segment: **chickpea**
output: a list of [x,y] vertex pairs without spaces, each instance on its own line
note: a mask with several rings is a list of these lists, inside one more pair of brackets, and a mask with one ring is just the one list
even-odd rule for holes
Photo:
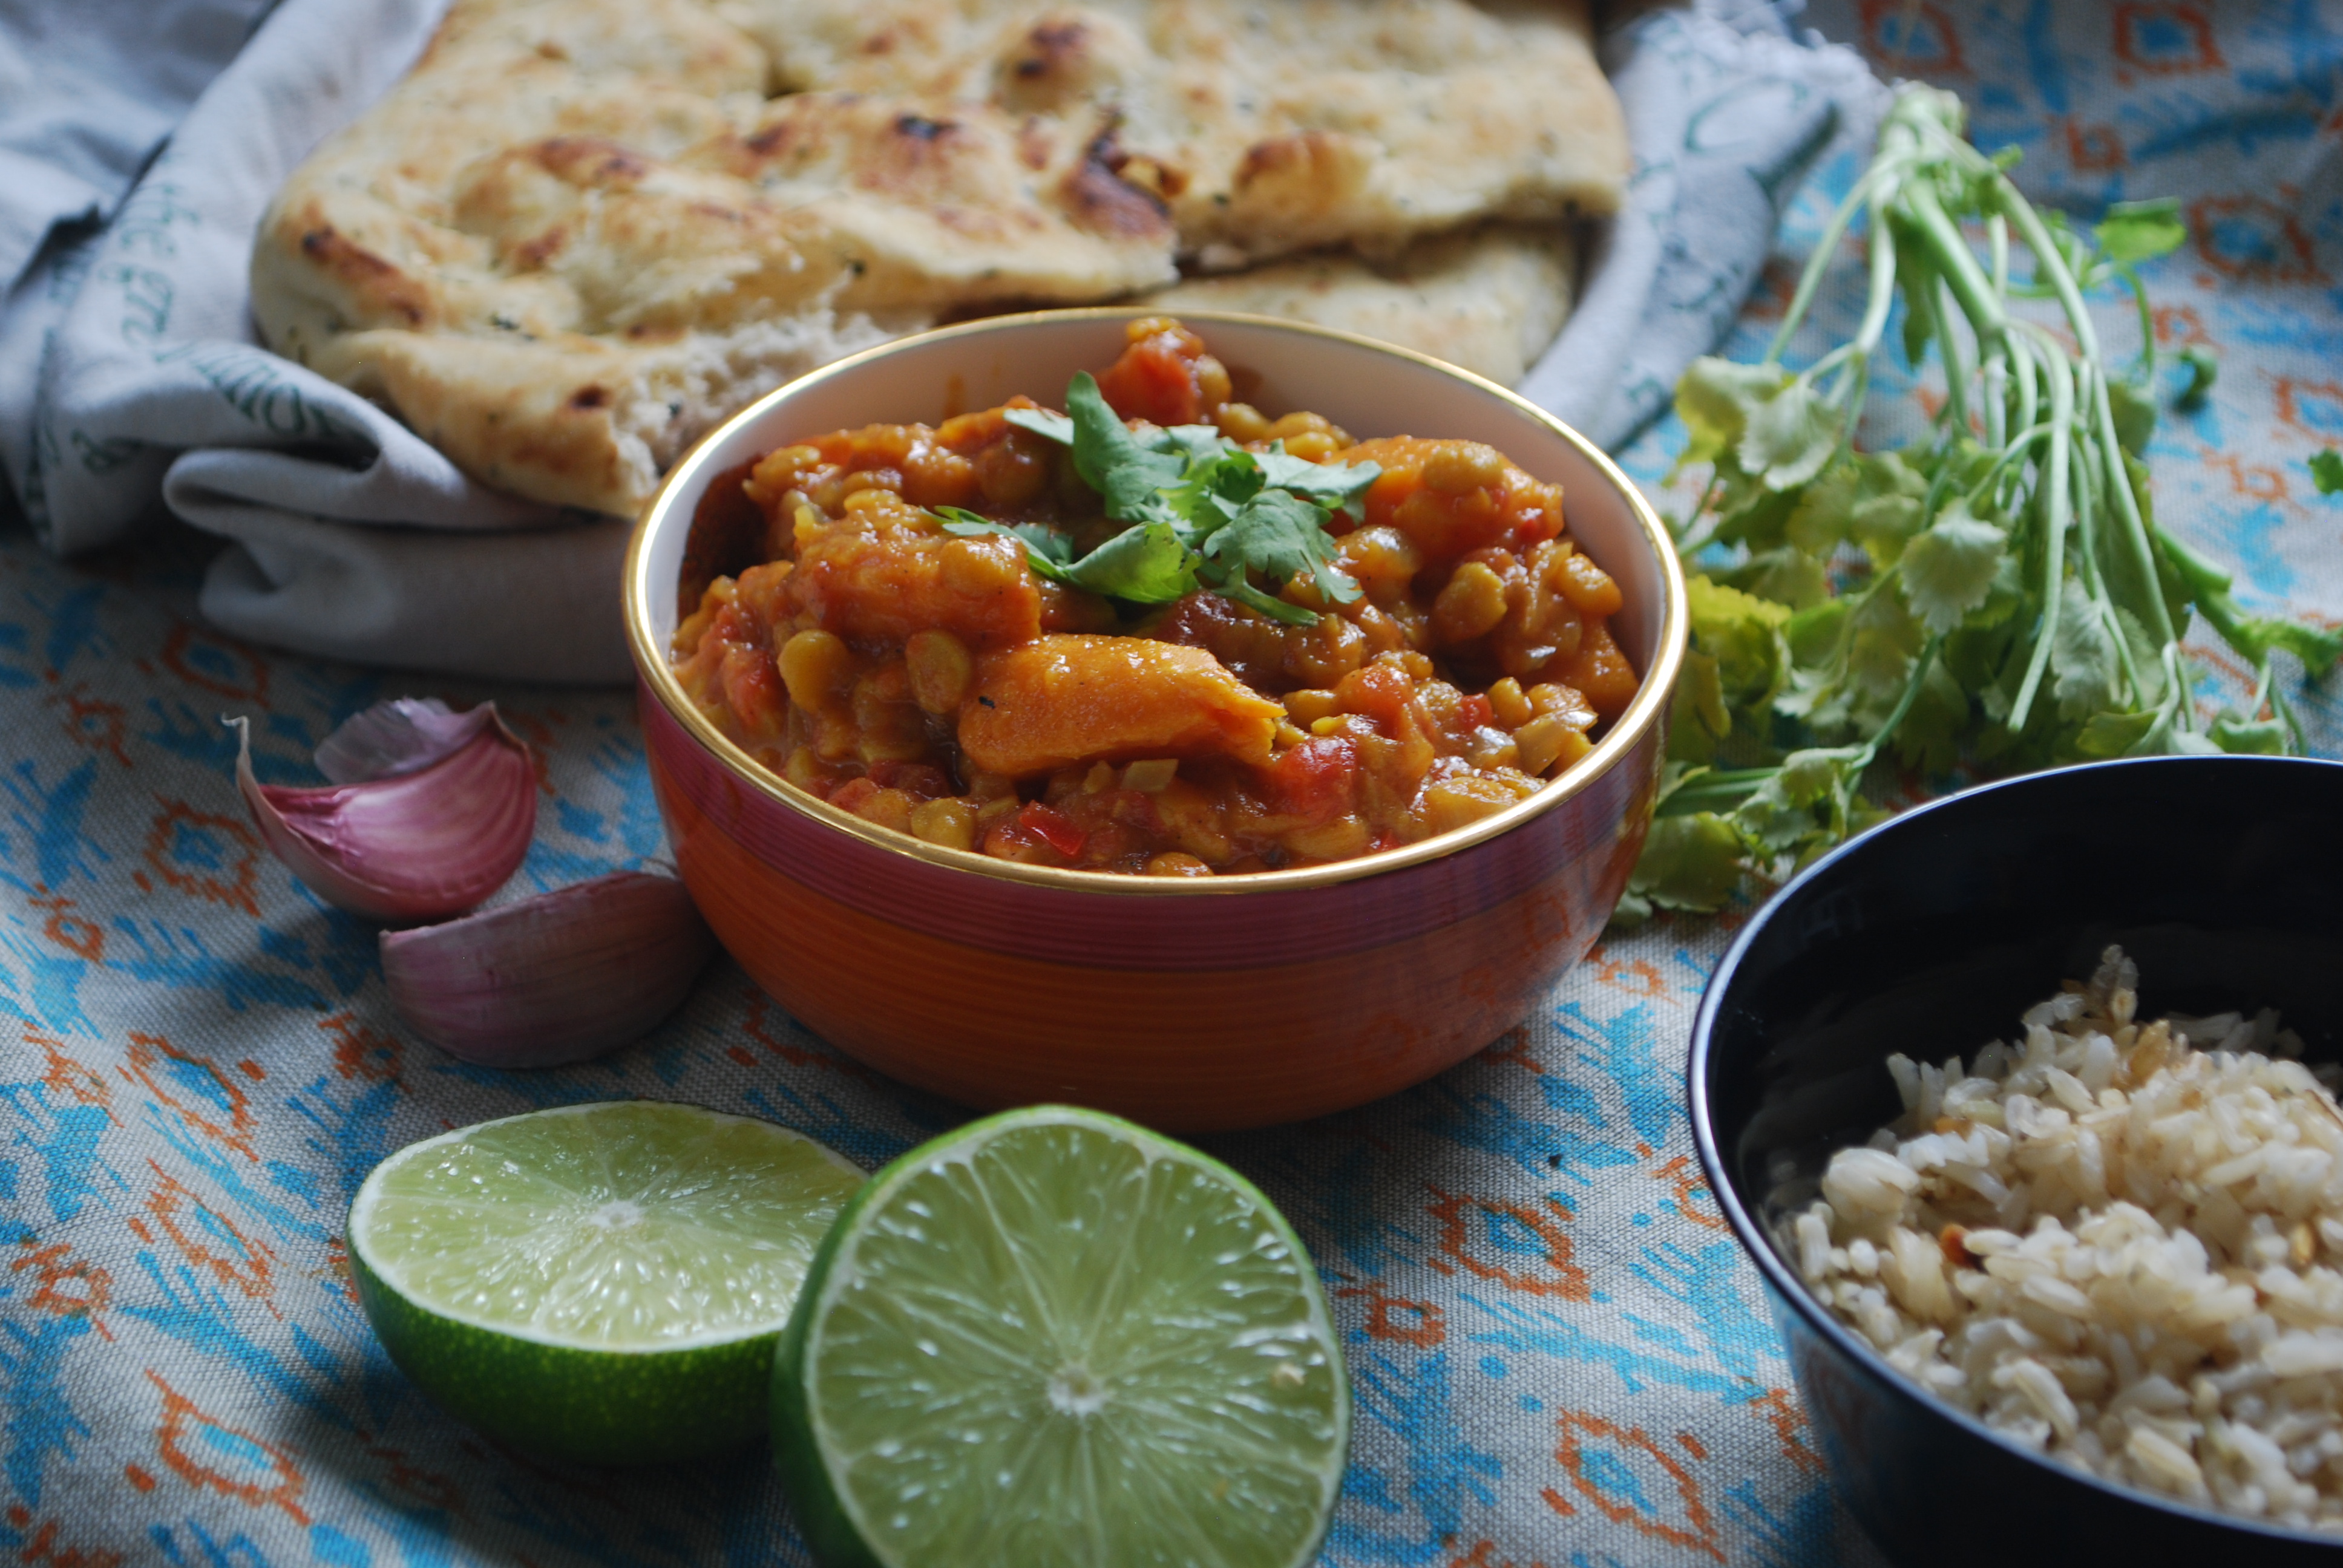
[[1469,560],[1458,568],[1436,598],[1433,613],[1433,627],[1442,644],[1452,646],[1471,642],[1493,630],[1504,618],[1507,608],[1507,583],[1488,563]]
[[1321,689],[1302,689],[1287,693],[1282,700],[1290,719],[1297,725],[1306,727],[1339,711],[1339,703],[1332,690]]
[[1448,831],[1481,819],[1515,803],[1523,796],[1500,779],[1479,774],[1463,774],[1431,784],[1423,791],[1421,808],[1426,835]]
[[852,673],[853,656],[840,638],[826,630],[806,630],[794,633],[783,646],[777,663],[793,705],[817,713],[829,706]]
[[1145,875],[1162,877],[1208,877],[1213,874],[1210,866],[1194,855],[1178,851],[1165,851],[1151,856],[1145,864]]
[[1561,714],[1544,714],[1515,729],[1516,764],[1523,772],[1534,776],[1545,774],[1559,763],[1566,766],[1585,755],[1593,748],[1583,729],[1573,725]]
[[982,449],[974,460],[978,486],[987,504],[1005,508],[1021,507],[1038,498],[1049,486],[1051,477],[1048,457],[1022,431],[1014,431],[1007,437]]
[[1423,564],[1422,553],[1406,535],[1387,525],[1358,528],[1342,538],[1339,548],[1341,563],[1348,574],[1358,579],[1370,597],[1380,603],[1404,592]]
[[1021,546],[1015,541],[996,535],[980,538],[956,538],[941,548],[940,564],[942,581],[952,592],[972,597],[991,596],[1013,588],[1024,567]]
[[912,634],[905,642],[906,667],[911,695],[925,712],[940,716],[956,712],[972,678],[972,658],[969,649],[955,635],[942,629],[925,629]]
[[942,847],[968,850],[974,847],[978,810],[964,799],[947,797],[919,804],[910,811],[910,830],[921,840]]
[[840,481],[838,491],[841,506],[849,498],[868,490],[883,490],[900,495],[903,483],[903,475],[899,471],[889,467],[856,470],[848,474]]
[[910,796],[900,790],[889,788],[880,788],[857,800],[852,809],[856,814],[880,826],[904,832],[910,832],[913,804]]
[[1505,458],[1493,447],[1476,441],[1439,442],[1425,457],[1422,472],[1424,484],[1432,489],[1458,497],[1473,490],[1483,490],[1500,484],[1505,472]]
[[1270,439],[1271,422],[1250,404],[1240,402],[1225,403],[1214,412],[1214,420],[1222,436],[1242,445],[1263,442]]
[[1353,623],[1336,615],[1323,614],[1313,627],[1290,632],[1284,667],[1289,674],[1309,681],[1314,688],[1331,688],[1345,675],[1363,666],[1369,652],[1366,635]]
[[1492,685],[1484,694],[1498,722],[1509,729],[1517,729],[1533,717],[1533,711],[1517,679],[1508,675]]

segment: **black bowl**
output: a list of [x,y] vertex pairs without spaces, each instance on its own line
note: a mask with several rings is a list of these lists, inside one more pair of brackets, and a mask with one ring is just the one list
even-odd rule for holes
[[1694,1022],[1688,1068],[1692,1126],[1714,1195],[1759,1268],[1817,1437],[1850,1512],[1899,1563],[2200,1563],[2249,1552],[2257,1564],[2343,1562],[2343,1541],[2267,1526],[2099,1482],[2030,1454],[1906,1380],[1811,1296],[1775,1241],[1769,1194],[1783,1179],[1818,1176],[1830,1153],[1900,1116],[1902,1107],[1883,1061],[1893,1050],[1935,1061],[2017,1031],[2019,1015],[2067,978],[2088,978],[2107,945],[2119,942],[2140,966],[2141,1016],[2276,1006],[2318,1060],[2343,1056],[2343,764],[2302,759],[2197,757],[2135,759],[2034,775],[1972,790],[1907,812],[1815,864],[1746,924],[1712,977]]

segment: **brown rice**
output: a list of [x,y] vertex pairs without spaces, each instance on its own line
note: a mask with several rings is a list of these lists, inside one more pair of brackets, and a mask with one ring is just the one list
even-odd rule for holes
[[2006,1436],[2061,1463],[2178,1499],[2298,1527],[2343,1531],[2343,1120],[2332,1094],[2297,1060],[2301,1042],[2269,1013],[2136,1021],[2137,969],[2112,947],[2095,975],[2026,1011],[2022,1037],[1936,1066],[1888,1058],[1906,1113],[1864,1146],[1837,1151],[1821,1179],[1821,1196],[1784,1224],[1784,1250],[1816,1296],[1902,1372]]

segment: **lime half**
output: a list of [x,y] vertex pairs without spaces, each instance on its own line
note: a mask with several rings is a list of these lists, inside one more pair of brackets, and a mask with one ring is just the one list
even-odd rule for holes
[[447,1411],[517,1447],[590,1464],[688,1460],[745,1443],[766,1426],[772,1352],[819,1242],[864,1179],[859,1169],[820,1144],[774,1124],[688,1105],[624,1101],[560,1108],[479,1124],[413,1144],[382,1161],[360,1186],[348,1216],[349,1257],[365,1312],[394,1362]]
[[774,1365],[775,1457],[817,1557],[831,1568],[953,1568],[1014,1563],[1021,1568],[1285,1568],[1312,1561],[1336,1501],[1349,1435],[1349,1386],[1315,1268],[1291,1228],[1259,1191],[1215,1160],[1127,1122],[1087,1111],[1042,1106],[981,1120],[910,1152],[882,1170],[850,1204],[818,1255]]

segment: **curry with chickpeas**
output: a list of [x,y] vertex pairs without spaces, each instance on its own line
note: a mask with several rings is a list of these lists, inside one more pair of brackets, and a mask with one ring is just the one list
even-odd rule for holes
[[688,694],[721,730],[790,783],[870,821],[939,845],[1027,863],[1191,878],[1323,863],[1413,842],[1503,810],[1576,762],[1634,698],[1639,678],[1607,628],[1622,592],[1569,538],[1561,492],[1481,443],[1401,436],[1361,441],[1310,412],[1271,418],[1235,397],[1228,369],[1175,320],[1134,320],[1122,356],[1097,376],[1077,376],[1059,413],[1026,398],[941,422],[835,431],[767,453],[738,482],[761,519],[760,563],[714,579],[676,632],[672,663]]

